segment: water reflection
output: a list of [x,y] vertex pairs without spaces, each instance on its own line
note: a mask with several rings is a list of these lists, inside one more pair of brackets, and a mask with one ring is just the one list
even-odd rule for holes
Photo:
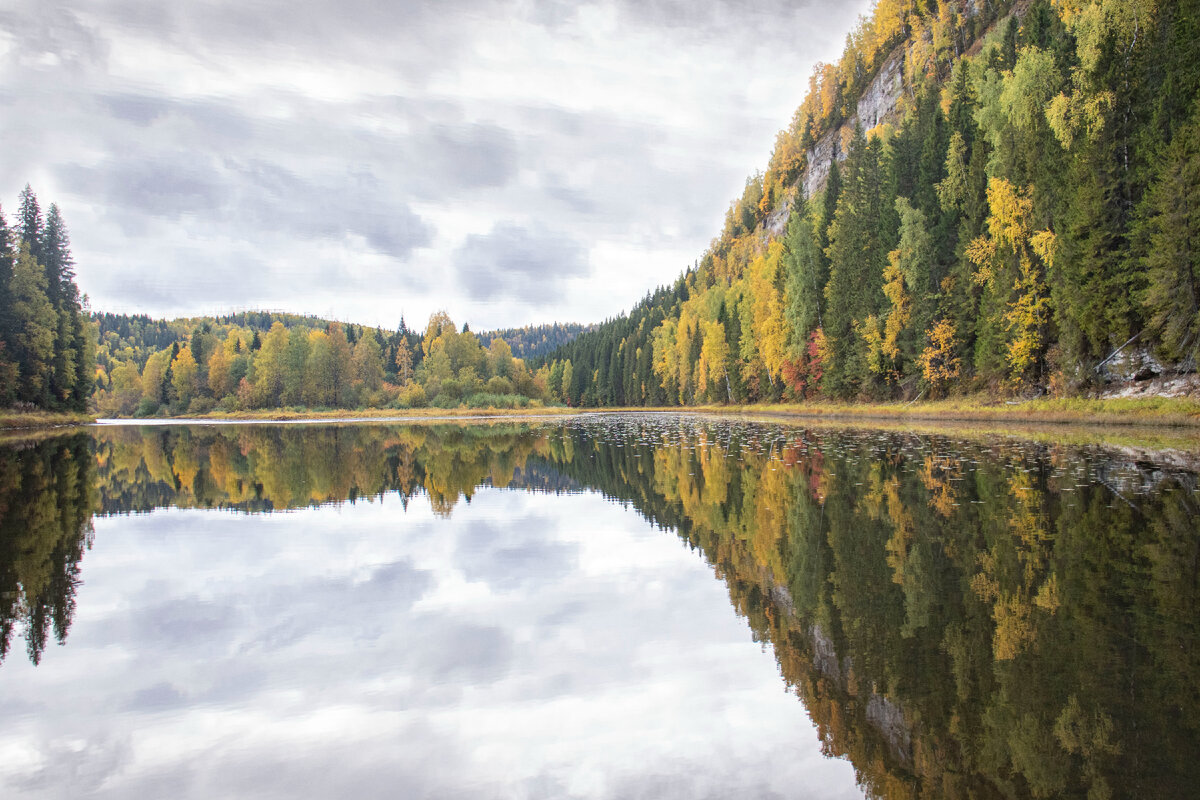
[[[1200,780],[1200,659],[1197,655],[1200,534],[1196,471],[1188,456],[849,430],[834,431],[661,417],[617,417],[546,424],[302,427],[111,428],[0,454],[5,632],[23,624],[31,659],[42,653],[49,619],[61,640],[70,621],[90,512],[108,516],[165,507],[276,511],[366,499],[422,506],[436,518],[470,519],[466,506],[486,485],[558,493],[597,490],[683,538],[711,564],[758,640],[771,643],[779,671],[816,725],[824,754],[848,758],[864,791],[876,797],[1186,797]],[[159,645],[228,635],[254,653],[306,639],[322,610],[357,597],[351,642],[410,636],[408,675],[448,673],[456,685],[487,686],[510,674],[538,637],[526,630],[517,643],[495,614],[495,599],[580,580],[580,553],[645,582],[645,568],[576,535],[556,538],[545,531],[587,526],[573,497],[556,525],[503,523],[524,513],[515,507],[455,529],[452,554],[437,538],[340,586],[314,578],[272,605],[293,610],[264,627],[248,626],[237,606],[147,604],[142,624],[161,633]],[[532,627],[554,641],[606,640],[595,604],[557,592]],[[399,633],[363,610],[399,603],[405,608],[467,602],[480,585],[489,589],[470,617],[433,617]],[[259,553],[235,535],[209,534],[239,520],[225,515],[192,536],[218,535],[221,579],[237,585]],[[184,702],[185,689],[166,675],[128,702],[165,707]],[[683,584],[656,597],[680,626],[697,618]],[[344,557],[324,539],[331,516],[318,509],[302,523],[328,562]],[[580,679],[550,670],[540,691],[567,698]],[[431,577],[450,573],[415,559],[415,553],[441,553],[453,563],[454,581]],[[595,680],[629,667],[615,662],[595,666]],[[254,670],[234,683],[256,686],[267,678]],[[540,627],[549,618],[591,623]],[[404,700],[442,691],[432,683]]]
[[79,565],[85,548],[91,543],[91,517],[96,504],[93,483],[95,471],[88,435],[77,435],[14,447],[0,448],[0,661],[7,656],[18,624],[22,627],[28,658],[35,664],[39,663],[51,632],[59,643],[65,642],[75,606],[75,596],[79,581]]

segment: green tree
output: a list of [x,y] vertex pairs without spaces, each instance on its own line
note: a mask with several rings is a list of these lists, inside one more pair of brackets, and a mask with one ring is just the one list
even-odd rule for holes
[[336,395],[336,374],[335,355],[328,335],[322,331],[313,331],[309,336],[309,353],[305,363],[304,402],[310,407],[328,407],[335,405]]
[[41,255],[43,219],[38,201],[29,184],[26,184],[19,196],[19,209],[18,213],[19,225],[18,233],[20,243],[29,245],[31,255],[36,261],[40,261]]
[[832,361],[825,372],[824,389],[836,397],[850,398],[868,389],[867,347],[856,330],[880,310],[883,303],[882,274],[890,248],[883,234],[892,215],[888,212],[894,204],[883,176],[883,143],[875,136],[868,142],[857,127],[846,162],[845,186],[829,231],[830,277],[825,289],[828,306],[824,328]]
[[513,376],[514,369],[512,349],[503,338],[493,338],[489,347],[487,357],[489,374],[496,377],[509,378]]
[[303,326],[297,326],[290,329],[286,348],[283,356],[282,377],[283,388],[281,398],[282,403],[289,406],[298,406],[304,404],[304,390],[305,368],[310,346],[309,329]]
[[813,219],[807,203],[801,195],[794,203],[786,232],[784,263],[785,275],[785,317],[787,322],[789,351],[794,358],[802,351],[809,334],[823,323],[821,312],[824,299],[824,289],[827,278],[825,255],[821,252],[815,228],[819,221]]
[[10,284],[13,358],[18,370],[17,399],[44,407],[49,407],[55,343],[57,334],[58,316],[47,295],[45,273],[34,257],[29,243],[23,241]]
[[1148,204],[1150,210],[1146,226],[1150,244],[1144,262],[1149,279],[1144,301],[1151,329],[1164,353],[1171,358],[1179,359],[1189,356],[1200,362],[1200,217],[1200,109],[1175,139],[1170,148],[1164,169],[1150,192]]
[[373,333],[367,333],[360,338],[353,348],[352,363],[353,381],[364,389],[371,392],[377,391],[383,383],[384,375],[382,349]]

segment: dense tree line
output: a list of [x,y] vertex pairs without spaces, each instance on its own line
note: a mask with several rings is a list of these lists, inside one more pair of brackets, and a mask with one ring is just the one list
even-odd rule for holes
[[27,185],[21,193],[16,223],[11,228],[0,210],[0,407],[16,404],[20,407],[59,411],[84,411],[92,388],[95,357],[94,334],[83,312],[81,296],[74,280],[74,266],[66,224],[56,204],[51,204],[44,216],[33,190]]
[[535,325],[484,332],[478,335],[482,344],[486,346],[495,338],[503,339],[511,348],[515,357],[526,359],[547,354],[556,350],[573,340],[582,333],[594,329],[596,325],[585,325],[577,323],[555,323],[545,325]]
[[[407,408],[432,406],[517,407],[547,400],[544,378],[530,372],[503,339],[494,338],[485,349],[466,325],[460,330],[444,311],[432,316],[423,334],[409,329],[403,320],[396,332],[267,312],[257,317],[238,316],[162,323],[139,317],[100,316],[102,332],[95,404],[100,415],[143,416],[282,408]],[[155,348],[165,338],[170,345]]]
[[[1176,370],[1194,370],[1200,347],[1200,218],[1194,198],[1200,188],[1200,4],[1195,0],[1036,0],[1028,4],[886,1],[852,36],[841,64],[822,68],[792,127],[781,136],[767,174],[754,176],[727,216],[725,230],[676,285],[544,359],[570,375],[569,387],[549,380],[565,400],[582,405],[679,404],[808,398],[885,399],[981,391],[1079,393],[1101,380],[1099,367],[1124,345],[1142,349]],[[866,131],[853,116],[859,96],[884,60],[903,58],[903,91],[893,117]],[[833,135],[838,142],[828,178],[812,197],[803,196],[801,178],[818,138]]]

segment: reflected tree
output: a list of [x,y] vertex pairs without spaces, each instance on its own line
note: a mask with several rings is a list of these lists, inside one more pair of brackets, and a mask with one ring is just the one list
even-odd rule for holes
[[75,599],[80,580],[80,562],[92,539],[92,515],[95,504],[94,484],[95,462],[88,435],[74,435],[16,447],[0,448],[0,659],[7,657],[16,627],[22,627],[29,660],[37,665],[51,637],[60,644],[65,643],[75,608]]

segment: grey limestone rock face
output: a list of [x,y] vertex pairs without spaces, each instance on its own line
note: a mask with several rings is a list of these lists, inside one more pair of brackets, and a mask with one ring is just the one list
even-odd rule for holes
[[805,196],[812,197],[824,188],[833,159],[843,160],[846,154],[841,145],[859,122],[866,131],[888,121],[893,121],[903,92],[903,70],[905,51],[899,46],[884,62],[876,76],[863,93],[856,106],[857,113],[838,128],[828,132],[807,152],[807,168],[802,179]]
[[884,62],[875,78],[864,92],[857,105],[857,120],[866,132],[889,120],[895,111],[903,92],[903,78],[904,48],[897,48]]
[[837,146],[840,141],[840,130],[833,130],[822,137],[807,154],[807,168],[803,176],[803,189],[806,197],[813,197],[824,188],[827,181],[832,161],[836,157],[840,160],[844,157]]

